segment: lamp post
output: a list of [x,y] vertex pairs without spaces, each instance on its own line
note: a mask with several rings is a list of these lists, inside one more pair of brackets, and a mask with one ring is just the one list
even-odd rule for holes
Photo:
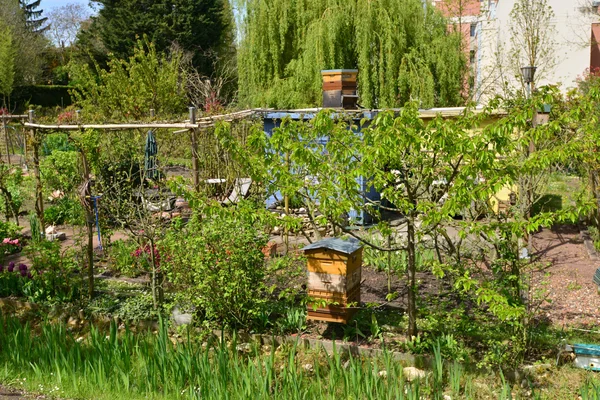
[[527,84],[527,95],[528,99],[531,95],[532,91],[532,85],[534,81],[534,78],[537,67],[533,66],[526,66],[521,68],[521,71],[524,82]]
[[[537,67],[533,66],[525,66],[521,68],[522,77],[527,86],[526,94],[526,98],[530,99],[532,94],[534,78]],[[533,204],[533,195],[531,186],[526,188],[527,193],[526,194],[528,201],[526,212],[527,221],[531,218],[531,208]],[[526,232],[526,236],[528,244],[526,252],[528,258],[531,253],[532,249],[532,236]],[[529,147],[527,156],[529,157],[535,150],[535,143],[532,137],[529,143]],[[531,123],[532,129],[535,125],[535,108],[532,114],[532,118]],[[525,188],[520,188],[521,190]]]

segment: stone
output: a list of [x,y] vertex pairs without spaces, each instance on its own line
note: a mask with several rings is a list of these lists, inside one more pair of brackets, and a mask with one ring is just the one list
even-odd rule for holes
[[180,307],[175,306],[172,311],[171,315],[175,326],[179,326],[191,324],[193,319],[193,315],[189,313],[184,313],[178,308]]
[[427,374],[427,372],[423,370],[413,367],[406,367],[404,368],[403,369],[403,374],[406,380],[410,382],[417,380],[426,378]]
[[387,371],[385,370],[381,370],[383,371],[379,371],[378,376],[382,378],[387,378]]
[[298,209],[298,212],[301,213],[305,213],[307,212],[306,208],[302,207]]
[[46,227],[45,231],[46,235],[51,235],[56,233],[56,226],[51,225],[47,227]]
[[243,343],[236,346],[236,350],[241,353],[248,353],[251,351],[251,347],[250,343]]
[[305,372],[313,372],[314,368],[312,364],[308,363],[303,365],[303,368]]
[[277,254],[277,243],[274,241],[269,241],[266,246],[262,249],[262,251],[265,256],[265,258],[269,259],[275,257]]
[[272,231],[272,234],[277,235],[279,235],[281,232],[281,227],[277,226],[275,226]]

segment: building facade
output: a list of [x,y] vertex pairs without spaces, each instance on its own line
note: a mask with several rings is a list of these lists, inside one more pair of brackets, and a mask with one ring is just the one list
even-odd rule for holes
[[598,13],[599,0],[546,0],[547,7],[541,8],[542,0],[528,0],[535,10],[515,15],[510,13],[521,0],[434,0],[433,4],[443,12],[451,21],[451,29],[460,29],[463,33],[465,48],[470,64],[468,80],[469,95],[475,101],[483,103],[497,94],[507,94],[512,91],[524,89],[524,84],[520,72],[521,67],[530,65],[533,58],[537,68],[535,86],[552,84],[560,86],[563,91],[576,86],[578,81],[588,72],[600,69],[600,17]]

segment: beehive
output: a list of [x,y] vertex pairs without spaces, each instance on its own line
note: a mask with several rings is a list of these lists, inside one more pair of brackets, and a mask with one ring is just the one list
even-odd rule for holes
[[308,284],[307,288],[309,297],[316,300],[308,304],[308,319],[325,321],[347,323],[357,309],[347,307],[351,303],[356,304],[360,303],[360,287],[362,267],[362,246],[359,241],[353,238],[349,239],[330,238],[311,244],[303,249],[307,259]]
[[325,70],[321,72],[322,76],[323,107],[328,108],[339,108],[352,109],[356,108],[356,104],[358,99],[357,92],[357,78],[358,70],[342,69],[336,70]]

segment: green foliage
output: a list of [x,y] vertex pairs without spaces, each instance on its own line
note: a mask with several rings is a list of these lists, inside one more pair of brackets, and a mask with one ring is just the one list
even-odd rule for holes
[[23,287],[23,293],[30,301],[37,302],[69,302],[79,298],[81,287],[81,278],[78,265],[75,259],[75,254],[71,251],[61,252],[61,247],[60,242],[41,240],[38,242],[34,242],[25,248],[25,252],[31,263],[30,271],[31,279],[26,282]]
[[22,85],[15,87],[12,97],[14,104],[21,110],[25,110],[26,105],[33,105],[51,108],[56,107],[66,107],[72,104],[72,99],[70,93],[69,94],[70,87],[62,85]]
[[18,217],[19,211],[24,201],[26,189],[24,182],[22,168],[13,168],[12,166],[5,164],[0,164],[0,191],[3,201],[1,207],[6,216],[7,220],[12,216],[18,224]]
[[67,197],[65,197],[58,200],[53,204],[48,206],[44,209],[44,219],[45,223],[53,225],[61,225],[65,224],[76,225],[83,225],[85,222],[85,212],[81,204],[78,200]]
[[15,58],[16,54],[13,45],[13,36],[9,27],[0,22],[0,94],[3,98],[4,107],[8,108],[7,99],[12,92],[15,79]]
[[262,293],[266,269],[262,248],[267,244],[267,237],[255,223],[254,209],[247,204],[229,208],[208,209],[205,216],[196,215],[185,227],[168,233],[160,245],[167,256],[164,259],[164,269],[170,281],[176,285],[178,295],[184,300],[191,303],[204,313],[207,320],[232,327],[246,325],[258,315],[264,300]]
[[59,190],[66,194],[72,194],[74,190],[81,182],[81,175],[79,165],[79,153],[74,151],[68,151],[54,150],[52,153],[43,159],[40,165],[40,170],[42,177],[44,187],[51,191]]
[[143,272],[147,272],[148,268],[142,270],[138,262],[138,258],[135,257],[134,252],[138,249],[139,245],[132,241],[118,240],[111,243],[107,250],[111,269],[119,273],[129,277],[134,277],[138,276]]
[[52,134],[45,135],[41,146],[42,152],[44,156],[50,156],[53,152],[58,151],[66,152],[73,151],[77,150],[69,140],[68,135],[64,133],[50,133]]
[[244,21],[243,36],[238,56],[240,95],[242,103],[257,106],[288,108],[321,104],[321,69],[359,68],[358,82],[361,104],[366,107],[398,107],[411,100],[417,101],[425,108],[436,106],[451,106],[461,104],[466,64],[461,47],[461,38],[459,34],[449,32],[446,21],[434,7],[425,7],[420,0],[389,0],[376,2],[365,0],[343,1],[339,0],[294,2],[282,0],[244,1],[247,15]]
[[146,39],[138,40],[133,48],[133,55],[127,59],[121,59],[114,55],[110,56],[107,69],[102,69],[95,63],[95,71],[85,64],[70,63],[70,72],[73,88],[72,93],[75,102],[82,110],[83,119],[90,120],[134,119],[138,120],[148,115],[150,108],[163,118],[174,115],[178,115],[184,111],[187,104],[184,89],[183,78],[181,69],[182,53],[175,51],[168,57],[159,53],[155,45]]
[[[127,0],[119,1],[99,0],[99,12],[93,17],[91,26],[79,34],[79,44],[85,47],[102,47],[105,52],[114,54],[116,59],[126,59],[134,55],[137,39],[145,36],[155,44],[158,53],[167,54],[175,43],[183,50],[190,53],[193,65],[205,75],[210,76],[213,71],[213,63],[216,58],[222,61],[231,54],[234,42],[234,33],[233,14],[228,0],[179,0],[175,1],[157,0],[148,3],[141,0]],[[98,39],[102,42],[102,46],[94,46]]]
[[6,238],[14,239],[20,237],[20,233],[23,228],[13,223],[9,222],[0,221],[0,239],[3,239],[2,240]]

